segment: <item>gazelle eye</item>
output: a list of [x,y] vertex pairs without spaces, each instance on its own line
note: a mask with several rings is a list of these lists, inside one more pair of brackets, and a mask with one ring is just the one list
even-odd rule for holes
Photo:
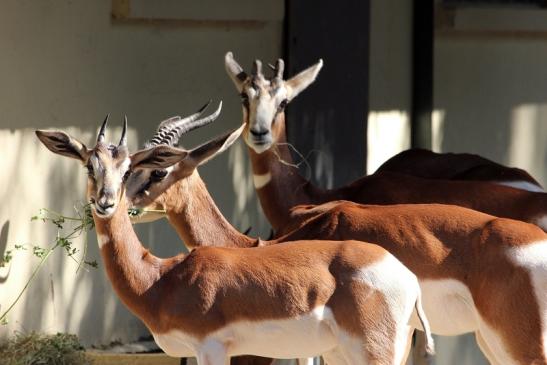
[[127,180],[131,174],[131,170],[127,170],[124,175],[123,178],[124,183],[126,180],[127,182]]
[[167,174],[167,170],[153,170],[151,174],[151,178],[156,181],[162,180]]
[[85,166],[88,177],[93,178],[94,178],[94,172],[92,166],[88,165]]
[[285,98],[279,105],[279,109],[281,110],[285,108],[287,106],[288,102],[287,98],[286,100]]
[[242,93],[240,94],[242,103],[245,107],[248,107],[249,105],[249,99],[247,94],[246,93]]

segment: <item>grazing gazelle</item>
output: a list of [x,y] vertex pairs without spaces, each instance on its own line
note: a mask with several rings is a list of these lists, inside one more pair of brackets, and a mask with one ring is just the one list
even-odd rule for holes
[[[143,150],[130,155],[126,146],[126,122],[118,145],[104,143],[105,120],[98,135],[96,146],[90,150],[81,142],[61,131],[36,131],[37,136],[52,152],[79,160],[88,170],[87,197],[91,203],[98,241],[107,274],[116,293],[128,308],[146,324],[160,347],[170,355],[179,357],[196,356],[200,365],[226,365],[230,356],[245,354],[263,355],[278,358],[308,357],[321,354],[329,364],[400,364],[405,355],[409,331],[409,320],[420,320],[428,333],[428,324],[421,311],[419,286],[415,276],[386,250],[374,244],[351,241],[305,241],[248,249],[217,247],[203,247],[166,259],[158,258],[144,248],[135,233],[127,213],[128,204],[125,194],[125,182],[134,168],[164,169],[185,157],[193,157],[188,152],[164,146]],[[432,340],[429,336],[426,351],[432,352]]]
[[283,60],[278,60],[274,77],[268,80],[261,72],[260,61],[256,61],[252,74],[248,76],[233,58],[232,54],[228,53],[225,58],[226,68],[242,98],[243,120],[246,126],[242,136],[247,144],[253,171],[254,186],[265,214],[278,236],[295,222],[290,213],[292,208],[300,204],[318,204],[341,199],[367,204],[391,204],[438,203],[459,205],[497,216],[521,220],[538,225],[547,232],[547,193],[534,192],[478,181],[463,181],[431,180],[393,172],[385,172],[363,177],[346,186],[328,190],[321,189],[302,177],[292,163],[292,157],[286,144],[285,119],[284,108],[296,95],[313,82],[322,66],[321,61],[288,80],[283,80]]
[[[481,350],[493,364],[547,364],[547,234],[532,224],[500,218],[457,206],[432,204],[369,206],[333,200],[342,199],[365,203],[383,204],[417,202],[437,198],[444,203],[443,194],[450,195],[452,190],[437,188],[432,183],[424,187],[414,183],[412,192],[392,178],[383,180],[382,175],[362,179],[339,189],[321,190],[299,175],[298,170],[281,160],[291,160],[287,147],[276,143],[285,141],[284,106],[314,80],[321,67],[321,62],[286,81],[282,79],[283,61],[277,61],[275,78],[267,80],[261,72],[260,62],[255,62],[253,73],[248,76],[228,52],[225,59],[227,70],[243,98],[244,138],[249,147],[256,189],[264,212],[279,234],[288,233],[283,239],[354,239],[377,243],[392,253],[417,275],[422,289],[425,310],[435,334],[454,335],[474,331]],[[447,202],[463,205],[457,199],[481,206],[487,202],[493,208],[500,197],[485,198],[497,188],[529,196],[515,208],[525,212],[534,206],[532,199],[541,195],[489,183],[490,188],[485,196],[478,195],[466,197],[465,190],[458,191],[457,198]],[[302,206],[298,204],[326,204]]]
[[402,173],[425,178],[434,179],[464,180],[488,181],[498,184],[534,192],[545,192],[542,186],[527,171],[517,168],[507,167],[487,159],[478,155],[466,153],[436,153],[432,151],[424,149],[410,149],[401,152],[384,162],[377,170],[377,172],[388,171]]

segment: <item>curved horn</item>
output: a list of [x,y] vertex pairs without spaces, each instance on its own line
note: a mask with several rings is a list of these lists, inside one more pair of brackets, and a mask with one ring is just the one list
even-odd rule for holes
[[105,136],[105,132],[107,124],[109,117],[110,114],[107,114],[102,124],[99,132],[97,138],[97,143],[105,141],[104,140]]
[[127,144],[127,138],[126,134],[127,130],[127,117],[125,114],[124,119],[122,133],[118,146],[126,146]]
[[209,100],[206,104],[201,107],[197,112],[185,118],[182,118],[178,116],[173,117],[161,122],[158,128],[156,133],[145,145],[148,147],[166,143],[166,137],[169,132],[174,129],[179,127],[186,122],[196,120],[210,104],[212,100]]
[[255,60],[253,64],[252,72],[253,76],[262,76],[262,62],[259,60]]
[[216,120],[220,114],[222,109],[222,101],[220,101],[219,105],[216,111],[210,115],[204,118],[191,122],[185,124],[183,130],[180,131],[177,140],[184,134],[192,130],[206,125]]
[[198,120],[198,118],[210,103],[210,101],[196,113],[189,117],[182,119],[178,117],[171,118],[161,123],[157,133],[146,146],[152,146],[161,144],[176,145],[182,135],[192,130],[210,123],[216,119],[220,114],[222,106],[222,102],[220,102],[219,106],[215,112],[207,117]]
[[278,80],[283,80],[284,66],[285,68],[284,62],[282,59],[278,59],[276,63],[275,70],[276,74],[276,78],[280,79]]

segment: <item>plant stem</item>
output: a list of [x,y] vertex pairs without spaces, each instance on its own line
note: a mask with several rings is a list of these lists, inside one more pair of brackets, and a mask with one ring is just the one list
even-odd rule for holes
[[13,303],[9,306],[7,310],[2,313],[0,317],[0,323],[4,322],[8,313],[10,312],[15,305],[20,299],[36,275],[47,259],[53,251],[54,249],[58,247],[58,243],[56,245],[49,249],[46,254],[42,257],[40,261],[33,271],[30,277],[27,281],[25,285],[16,298]]

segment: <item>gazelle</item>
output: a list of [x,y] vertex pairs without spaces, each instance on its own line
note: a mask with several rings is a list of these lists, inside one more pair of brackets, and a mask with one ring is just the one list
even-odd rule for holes
[[[283,61],[277,61],[275,78],[269,81],[262,75],[260,62],[256,60],[252,75],[247,75],[228,52],[225,60],[227,70],[243,98],[244,139],[249,147],[256,189],[265,213],[276,230],[281,233],[289,233],[283,239],[291,240],[300,238],[343,239],[351,238],[376,243],[389,250],[417,275],[422,289],[425,309],[435,333],[449,335],[475,332],[479,345],[492,364],[546,364],[547,328],[547,234],[534,225],[496,217],[460,207],[434,204],[420,205],[365,206],[349,202],[332,202],[317,206],[312,205],[340,199],[364,202],[378,194],[383,197],[381,180],[376,176],[376,186],[367,183],[367,177],[342,188],[326,191],[319,189],[300,176],[297,170],[280,160],[290,161],[290,152],[281,142],[285,142],[285,123],[283,109],[291,99],[313,82],[322,65],[321,61],[287,81],[282,79]],[[394,191],[390,201],[380,198],[373,202],[378,204],[395,203],[397,198],[414,199],[436,189],[421,188],[415,183],[414,198],[408,193],[401,195]],[[516,189],[492,185],[496,188],[504,188],[519,193]]]
[[299,174],[298,169],[291,164],[292,158],[286,143],[284,108],[295,96],[313,82],[322,66],[321,61],[288,80],[283,80],[283,61],[279,59],[276,65],[276,75],[270,80],[262,74],[260,61],[255,61],[252,75],[247,75],[233,58],[232,53],[227,53],[225,60],[226,68],[242,98],[243,104],[243,119],[246,126],[242,136],[248,146],[253,172],[254,185],[265,214],[278,235],[290,230],[294,220],[291,216],[291,209],[300,204],[319,204],[340,199],[369,204],[434,203],[455,204],[484,212],[493,215],[521,220],[536,224],[547,231],[547,193],[530,192],[480,181],[464,181],[430,180],[393,172],[378,173],[361,178],[348,185],[329,190],[324,190],[314,185]]
[[[160,146],[130,155],[126,145],[127,121],[118,145],[105,143],[106,119],[98,135],[96,146],[90,150],[81,142],[61,131],[36,131],[38,138],[52,152],[79,160],[88,170],[87,197],[92,204],[92,212],[101,253],[107,274],[116,293],[128,308],[146,324],[160,347],[169,355],[179,357],[196,356],[200,365],[226,365],[231,355],[252,354],[281,358],[289,358],[322,354],[329,364],[399,364],[404,357],[409,330],[408,322],[415,312],[427,332],[428,324],[421,311],[419,286],[415,276],[393,256],[377,245],[353,241],[341,242],[304,241],[250,249],[203,247],[166,259],[156,257],[143,247],[133,229],[127,213],[128,203],[125,194],[125,183],[133,168],[149,168],[164,169],[188,155],[186,151]],[[428,342],[428,351],[432,350],[432,342]]]
[[545,192],[542,186],[526,171],[518,168],[513,168],[502,165],[475,154],[463,153],[436,153],[432,151],[424,149],[412,149],[401,152],[392,157],[381,165],[377,170],[377,172],[387,171],[407,174],[420,177],[432,179],[463,180],[489,181],[498,184],[534,192]]

